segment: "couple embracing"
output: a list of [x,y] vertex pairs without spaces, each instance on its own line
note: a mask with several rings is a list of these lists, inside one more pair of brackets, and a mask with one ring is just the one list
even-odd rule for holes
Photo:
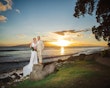
[[23,67],[23,76],[25,76],[29,75],[32,71],[33,65],[36,64],[42,64],[42,52],[44,48],[44,44],[43,43],[40,39],[40,36],[37,36],[37,40],[36,38],[33,38],[33,41],[30,45],[31,50],[32,48],[31,53],[31,55],[29,64]]

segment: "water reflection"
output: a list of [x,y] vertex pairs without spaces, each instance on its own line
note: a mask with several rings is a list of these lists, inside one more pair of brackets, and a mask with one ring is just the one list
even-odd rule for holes
[[64,55],[64,47],[61,47],[60,53],[62,54],[60,55]]

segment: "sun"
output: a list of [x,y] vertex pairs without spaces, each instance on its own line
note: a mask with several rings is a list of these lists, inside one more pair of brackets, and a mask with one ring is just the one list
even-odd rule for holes
[[60,46],[67,46],[71,43],[69,41],[65,40],[58,40],[57,42],[53,42],[53,44]]
[[57,43],[57,45],[62,46],[67,46],[71,43],[69,41],[65,40],[59,40]]

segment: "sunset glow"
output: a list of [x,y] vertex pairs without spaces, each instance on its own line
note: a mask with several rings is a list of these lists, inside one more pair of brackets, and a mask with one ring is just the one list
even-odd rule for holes
[[70,46],[68,45],[72,43],[66,40],[59,40],[56,42],[54,42],[52,43],[58,46]]

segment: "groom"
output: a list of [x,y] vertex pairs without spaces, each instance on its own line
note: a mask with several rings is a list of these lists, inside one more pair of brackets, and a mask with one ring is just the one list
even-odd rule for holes
[[37,44],[37,53],[40,65],[41,63],[42,65],[42,54],[44,47],[43,41],[41,41],[40,36],[37,36],[37,41],[38,39]]

